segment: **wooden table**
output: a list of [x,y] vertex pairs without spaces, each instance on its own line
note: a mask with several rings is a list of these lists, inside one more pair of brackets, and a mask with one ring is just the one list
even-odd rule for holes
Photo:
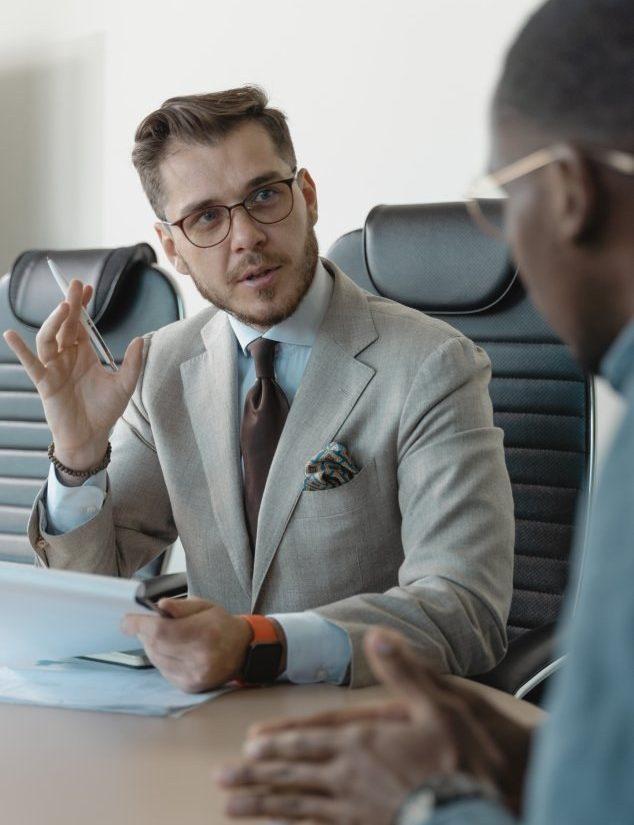
[[[9,825],[208,825],[229,822],[222,814],[225,798],[210,779],[213,769],[238,757],[246,729],[254,721],[350,706],[383,698],[388,694],[380,687],[353,690],[325,685],[303,686],[279,685],[271,688],[244,690],[223,696],[175,720],[0,704],[0,821]],[[537,708],[471,682],[476,690],[484,690],[512,714],[529,722],[537,721],[542,714]]]

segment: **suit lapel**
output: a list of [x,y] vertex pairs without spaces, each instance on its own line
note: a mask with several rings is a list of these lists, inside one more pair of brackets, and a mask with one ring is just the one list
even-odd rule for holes
[[366,294],[330,263],[334,271],[335,281],[331,303],[315,343],[301,383],[293,402],[271,466],[261,504],[254,561],[252,603],[253,610],[271,563],[276,553],[303,486],[306,461],[335,437],[376,371],[354,357],[379,337],[367,305]]
[[225,313],[217,312],[201,331],[206,351],[183,363],[181,369],[186,404],[203,465],[208,486],[210,499],[223,541],[238,578],[247,596],[251,595],[252,556],[245,524],[239,442],[239,419],[237,377],[237,347],[236,340]]

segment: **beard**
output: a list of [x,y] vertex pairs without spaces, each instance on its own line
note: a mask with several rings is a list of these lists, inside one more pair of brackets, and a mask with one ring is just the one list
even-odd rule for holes
[[[199,278],[187,263],[189,273],[200,295],[219,309],[226,311],[238,320],[250,326],[269,328],[280,323],[294,313],[312,283],[318,260],[318,243],[314,229],[310,227],[307,232],[301,258],[294,272],[289,276],[292,280],[291,288],[286,291],[281,300],[274,300],[280,288],[276,285],[254,290],[254,298],[260,303],[268,304],[269,308],[256,315],[244,309],[232,305],[231,301],[217,291],[212,289]],[[227,283],[237,282],[246,270],[253,267],[275,267],[289,264],[290,260],[286,256],[248,253],[241,262],[226,275]]]

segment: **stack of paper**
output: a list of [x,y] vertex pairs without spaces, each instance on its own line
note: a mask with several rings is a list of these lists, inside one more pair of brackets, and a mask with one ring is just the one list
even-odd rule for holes
[[42,659],[53,660],[138,646],[135,641],[121,632],[120,627],[124,615],[131,612],[151,614],[152,610],[137,603],[135,598],[139,585],[139,581],[74,572],[56,570],[9,563],[0,563],[0,666],[19,667],[30,665]]
[[4,702],[156,716],[178,716],[226,692],[228,688],[202,694],[187,694],[172,686],[154,669],[132,669],[119,666],[74,660],[66,662],[41,663],[37,666],[15,670],[0,666],[0,702]]
[[68,658],[112,650],[127,650],[138,645],[138,641],[123,634],[120,629],[122,618],[129,612],[152,614],[150,609],[136,602],[138,581],[0,562],[0,701],[81,709],[153,715],[178,715],[225,692],[228,688],[204,694],[187,694],[172,686],[155,669],[137,669]]

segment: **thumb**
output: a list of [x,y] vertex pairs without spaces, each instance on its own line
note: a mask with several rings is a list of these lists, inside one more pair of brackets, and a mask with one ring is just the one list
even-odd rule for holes
[[137,383],[141,370],[143,358],[143,339],[138,337],[132,340],[127,347],[121,367],[118,376],[125,392],[131,396]]
[[215,606],[210,602],[194,597],[180,599],[172,598],[163,598],[159,600],[158,607],[171,617],[176,619],[191,616],[209,609]]
[[428,717],[430,713],[435,713],[442,700],[442,694],[445,689],[432,669],[423,661],[422,656],[414,651],[400,634],[390,630],[375,628],[366,634],[365,649],[371,668],[378,679],[406,702],[413,717],[418,718]]

